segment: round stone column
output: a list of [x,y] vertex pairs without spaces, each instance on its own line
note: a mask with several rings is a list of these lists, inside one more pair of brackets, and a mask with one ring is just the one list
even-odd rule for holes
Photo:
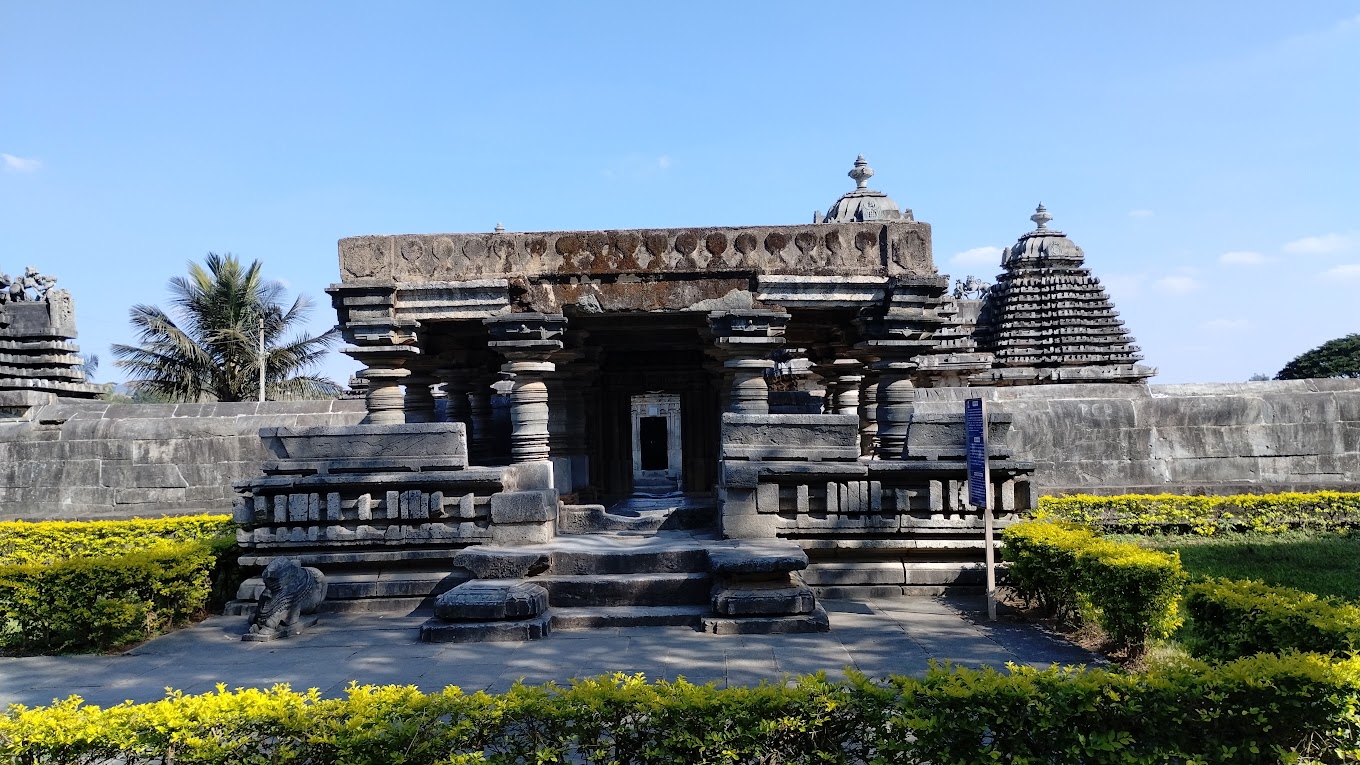
[[435,420],[435,400],[433,395],[432,386],[435,382],[435,378],[428,374],[413,372],[406,380],[404,397],[405,419],[406,423],[427,423]]
[[903,361],[884,361],[875,365],[881,374],[877,389],[877,442],[874,453],[882,459],[903,459],[909,427],[914,409],[915,389],[911,377],[916,368],[914,363]]
[[827,413],[858,415],[860,406],[860,387],[863,381],[862,364],[855,359],[839,359],[823,368],[829,378],[827,396]]
[[474,378],[467,397],[468,402],[469,432],[469,449],[470,459],[476,464],[488,464],[494,457],[495,444],[494,421],[492,407],[492,379],[484,376]]
[[410,374],[410,370],[387,368],[368,368],[358,375],[367,379],[366,407],[368,414],[363,421],[369,424],[401,424],[406,422],[405,405],[401,385]]
[[471,440],[471,407],[469,399],[469,394],[472,388],[470,381],[470,373],[465,369],[441,368],[435,372],[444,384],[446,400],[445,415],[448,422],[461,422],[468,426],[468,436]]
[[548,390],[543,374],[554,372],[555,366],[552,362],[515,360],[502,365],[502,372],[511,382],[511,462],[518,463],[550,459],[550,448]]
[[774,362],[766,359],[750,358],[735,358],[724,361],[724,368],[730,378],[729,387],[729,406],[728,411],[740,414],[769,414],[769,397],[768,386],[765,380],[765,373],[774,367]]

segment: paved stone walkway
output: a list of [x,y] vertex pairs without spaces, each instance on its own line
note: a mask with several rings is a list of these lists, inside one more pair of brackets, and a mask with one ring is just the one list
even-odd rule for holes
[[930,658],[970,665],[1001,666],[1008,662],[1037,664],[1094,664],[1096,656],[1023,623],[986,623],[979,598],[916,598],[860,602],[823,600],[832,620],[831,633],[778,636],[713,636],[678,627],[625,628],[556,632],[544,640],[521,643],[427,644],[418,642],[419,617],[325,615],[315,628],[295,638],[267,643],[241,642],[244,617],[216,617],[142,645],[122,655],[0,658],[0,704],[40,705],[74,693],[101,707],[125,701],[146,702],[162,698],[167,687],[190,693],[206,692],[220,682],[231,688],[289,683],[294,689],[317,688],[326,696],[340,696],[351,679],[364,684],[413,684],[428,692],[455,684],[468,691],[504,692],[518,678],[532,684],[619,671],[673,679],[681,675],[691,682],[741,686],[822,670],[837,678],[850,666],[872,676],[923,673]]

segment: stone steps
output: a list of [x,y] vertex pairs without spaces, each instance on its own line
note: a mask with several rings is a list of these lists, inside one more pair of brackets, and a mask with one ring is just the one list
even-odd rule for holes
[[707,604],[695,605],[634,606],[622,607],[552,607],[552,629],[569,630],[602,629],[616,627],[660,626],[682,626],[698,629],[704,617],[712,613]]
[[700,605],[709,603],[712,580],[708,573],[695,572],[673,573],[647,573],[626,574],[548,575],[533,577],[527,580],[544,587],[549,592],[549,603],[554,607],[618,607],[684,605]]

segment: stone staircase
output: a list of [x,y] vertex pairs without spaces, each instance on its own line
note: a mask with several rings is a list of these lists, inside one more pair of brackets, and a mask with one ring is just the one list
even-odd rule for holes
[[[828,619],[797,572],[806,565],[806,557],[795,544],[777,541],[743,542],[719,539],[709,531],[660,530],[653,533],[619,531],[559,536],[548,544],[519,548],[478,547],[465,550],[454,562],[477,577],[437,598],[434,617],[422,627],[422,639],[428,642],[535,639],[553,630],[588,629],[627,626],[687,626],[713,633],[826,631]],[[505,602],[538,598],[542,608],[506,609],[500,618],[488,619],[481,605],[487,591],[497,591]]]

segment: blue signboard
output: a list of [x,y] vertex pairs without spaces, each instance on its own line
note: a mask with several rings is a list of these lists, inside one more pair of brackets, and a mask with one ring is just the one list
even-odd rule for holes
[[986,421],[984,401],[979,398],[965,399],[965,423],[969,494],[969,504],[978,507],[987,507],[988,466],[986,440]]

